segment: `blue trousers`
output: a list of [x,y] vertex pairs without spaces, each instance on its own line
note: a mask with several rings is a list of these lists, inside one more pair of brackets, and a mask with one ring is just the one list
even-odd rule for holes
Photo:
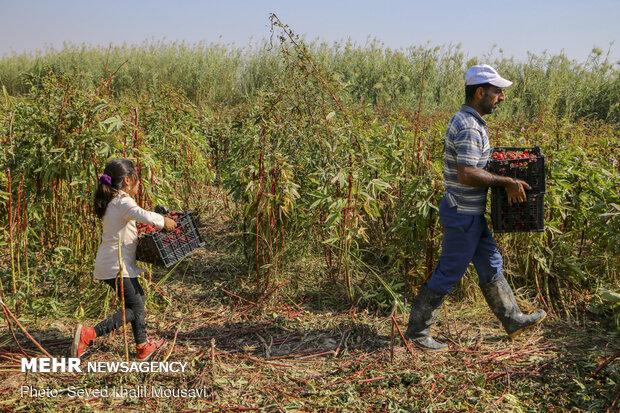
[[439,294],[448,294],[464,275],[470,262],[473,262],[478,275],[480,286],[493,281],[502,275],[503,260],[498,250],[492,234],[483,215],[472,215],[458,214],[456,207],[450,207],[445,196],[440,203],[439,214],[440,222],[444,229],[442,248],[439,260],[427,284],[428,288]]

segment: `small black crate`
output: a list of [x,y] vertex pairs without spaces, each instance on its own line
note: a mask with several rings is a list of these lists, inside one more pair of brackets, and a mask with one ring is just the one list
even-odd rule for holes
[[493,231],[497,233],[528,232],[544,232],[544,193],[538,193],[528,192],[526,202],[509,205],[507,196],[504,189],[493,187],[491,193],[491,214]]
[[172,266],[196,249],[206,245],[197,228],[197,226],[191,211],[184,211],[181,216],[176,219],[177,226],[175,230],[169,232],[164,230],[152,233],[141,235],[139,238],[136,253],[136,259],[143,262],[150,263],[167,268]]
[[540,193],[545,191],[545,158],[539,146],[533,147],[496,147],[492,149],[492,154],[498,151],[506,153],[513,152],[523,152],[527,150],[529,154],[535,155],[534,157],[528,158],[499,160],[497,159],[490,159],[487,169],[494,174],[523,180],[529,184],[533,193]]

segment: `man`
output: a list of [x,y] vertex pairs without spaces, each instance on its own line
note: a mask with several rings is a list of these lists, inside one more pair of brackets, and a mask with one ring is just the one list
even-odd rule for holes
[[444,231],[441,255],[432,275],[426,284],[422,285],[412,304],[409,322],[405,337],[422,349],[433,351],[448,350],[448,346],[434,340],[429,333],[431,325],[437,317],[445,297],[462,278],[470,262],[474,263],[484,297],[494,314],[498,317],[509,336],[513,338],[525,329],[539,324],[547,315],[542,309],[531,315],[524,315],[519,308],[512,290],[502,273],[503,261],[484,217],[488,186],[498,186],[506,189],[509,204],[526,201],[525,189],[530,189],[529,185],[523,181],[490,173],[484,169],[488,162],[490,151],[487,125],[483,117],[493,112],[505,98],[504,89],[513,83],[501,77],[496,70],[487,65],[476,65],[467,70],[465,87],[466,101],[459,111],[449,122],[445,137],[444,183],[446,191],[440,204],[439,215]]

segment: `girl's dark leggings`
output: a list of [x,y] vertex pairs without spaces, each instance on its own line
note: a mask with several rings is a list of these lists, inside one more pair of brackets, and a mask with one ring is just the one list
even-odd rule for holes
[[[135,343],[140,344],[147,341],[146,335],[145,314],[144,308],[145,302],[145,298],[143,290],[137,278],[122,277],[125,306],[125,316],[126,322],[131,322]],[[97,336],[103,336],[108,334],[114,330],[119,329],[123,324],[123,318],[122,311],[119,311],[101,322],[94,327]],[[105,279],[104,282],[110,286],[113,290],[117,291],[118,296],[122,301],[121,285],[116,283],[117,279]]]

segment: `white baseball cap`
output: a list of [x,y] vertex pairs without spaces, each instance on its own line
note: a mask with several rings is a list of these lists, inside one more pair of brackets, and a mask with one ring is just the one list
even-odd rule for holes
[[476,65],[469,68],[466,73],[466,85],[474,85],[487,83],[500,88],[506,88],[514,83],[501,77],[495,69],[488,65],[484,64],[482,65]]

